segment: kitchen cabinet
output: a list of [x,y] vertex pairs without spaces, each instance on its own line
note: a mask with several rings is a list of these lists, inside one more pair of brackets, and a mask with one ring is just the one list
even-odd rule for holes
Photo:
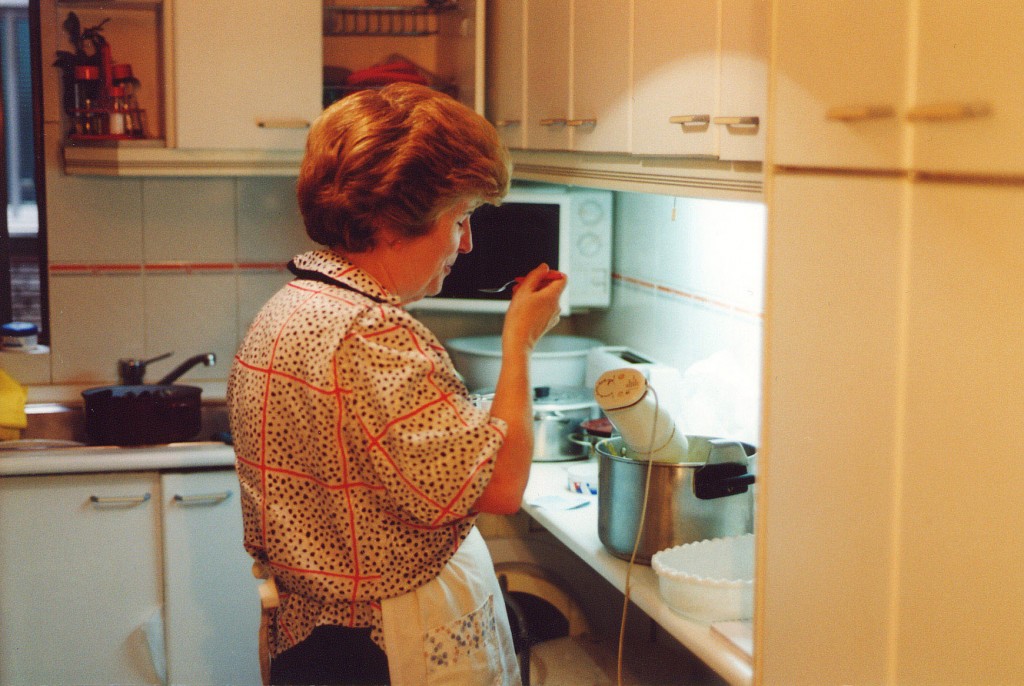
[[486,98],[485,111],[496,128],[503,143],[510,149],[523,147],[525,138],[525,53],[524,2],[492,2],[488,7],[487,38],[489,44],[501,46],[489,51],[487,58]]
[[0,650],[0,683],[112,683],[135,684],[260,683],[256,639],[259,622],[259,600],[249,558],[243,550],[237,478],[231,468],[179,473],[131,472],[16,476],[0,477]]
[[160,684],[163,680],[163,650],[161,566],[160,485],[157,472],[149,473],[3,477],[0,483],[0,684],[118,683],[123,684]]
[[[898,649],[893,683],[1011,683],[1020,679],[1024,664],[1018,640],[1024,628],[1024,574],[1021,570],[1024,532],[1006,518],[1018,506],[1024,482],[1024,467],[1014,451],[1005,449],[1024,441],[1024,391],[1020,390],[1024,373],[1024,320],[1017,315],[1024,304],[1024,246],[1019,221],[1024,214],[1024,184],[920,182],[913,185],[907,247],[905,403],[899,520],[898,590],[893,635]],[[954,639],[958,650],[948,649]]]
[[[163,0],[126,4],[114,14],[136,14],[126,31],[137,24],[147,29],[118,39],[118,44],[131,48],[136,69],[152,75],[142,88],[148,98],[155,90],[163,93],[148,105],[149,139],[111,142],[99,145],[66,142],[62,147],[64,170],[70,174],[162,176],[195,175],[295,175],[303,150],[308,126],[322,109],[322,0],[299,0],[295,2],[220,0],[211,3],[192,0]],[[57,28],[63,20],[66,7],[41,2],[41,23]],[[61,88],[56,70],[45,70],[43,83],[47,94],[58,94]],[[104,7],[74,2],[75,11],[104,18]]]
[[238,479],[233,469],[201,472],[163,474],[161,482],[163,503],[165,616],[167,641],[168,682],[172,684],[259,684],[260,678],[256,636],[260,620],[260,608],[256,584],[251,574],[252,560],[242,546],[243,534]]
[[173,92],[174,131],[167,145],[185,150],[303,150],[308,127],[322,110],[322,0],[292,0],[284,4],[276,0],[174,0],[169,4],[173,39],[169,59]]
[[1011,152],[1024,148],[1024,103],[1019,96],[1024,80],[1019,66],[1024,60],[1024,46],[1018,38],[1024,28],[1024,5],[1013,0],[934,0],[920,4],[917,16],[917,67],[913,101],[905,115],[913,128],[913,167],[922,171],[985,175],[1017,175],[1024,172],[1024,160]]
[[524,54],[526,62],[525,71],[526,76],[525,107],[526,115],[525,146],[532,149],[567,150],[570,146],[570,133],[566,123],[569,119],[571,58],[570,31],[573,3],[562,0],[530,0],[525,6],[526,38]]
[[896,479],[899,384],[903,204],[907,193],[903,180],[872,176],[843,178],[822,174],[778,174],[773,177],[769,216],[765,348],[762,444],[759,448],[759,478],[767,487],[758,503],[757,526],[762,530],[755,585],[763,604],[757,616],[763,633],[756,642],[761,684],[883,683],[889,637],[883,629],[888,622],[894,507],[892,487]]
[[687,0],[664,4],[655,0],[635,0],[633,58],[634,66],[633,99],[633,151],[637,153],[716,157],[715,131],[709,119],[715,111],[718,80],[717,30],[711,30],[718,24],[718,3],[714,0]]
[[1018,124],[1024,114],[1024,106],[1016,96],[1022,83],[1018,65],[1024,58],[1024,47],[1014,38],[1024,26],[1024,6],[1011,0],[963,2],[957,0],[924,2],[911,14],[912,3],[869,2],[803,3],[796,0],[777,1],[776,68],[774,73],[776,165],[876,170],[911,170],[928,173],[1010,176],[1024,172],[1024,164],[1011,151],[1024,147],[1024,129]]
[[526,111],[525,146],[531,149],[612,152],[628,152],[629,127],[629,61],[623,58],[628,55],[630,34],[622,29],[630,14],[630,0],[612,0],[607,2],[551,0],[528,0],[525,11]]
[[763,159],[767,87],[769,13],[767,0],[688,0],[664,4],[655,0],[634,0],[632,152],[637,154],[694,156],[737,161],[759,161]]
[[[1024,306],[1024,245],[1018,227],[1024,208],[1021,144],[1024,126],[1015,110],[1021,78],[1005,64],[1021,57],[999,37],[1020,29],[1024,15],[1014,2],[934,2],[865,8],[844,2],[838,12],[780,0],[776,17],[772,158],[769,163],[764,422],[761,467],[767,487],[759,511],[757,673],[764,684],[891,683],[966,684],[1013,683],[1024,669],[1017,639],[1024,627],[1018,608],[1024,606],[1023,533],[1003,523],[1024,484],[1024,465],[1004,447],[1024,441],[1021,340],[1024,326],[1015,314]],[[824,55],[822,66],[799,65],[800,56]],[[807,617],[829,617],[826,625]]]
[[887,170],[904,168],[903,141],[907,133],[899,115],[904,109],[904,87],[908,65],[909,5],[888,0],[842,0],[826,3],[808,3],[797,0],[776,0],[775,66],[772,78],[775,105],[773,110],[774,164],[795,166]]

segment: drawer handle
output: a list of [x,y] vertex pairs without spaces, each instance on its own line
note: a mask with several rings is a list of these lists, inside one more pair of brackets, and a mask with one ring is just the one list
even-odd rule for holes
[[267,129],[308,129],[311,124],[309,120],[297,119],[260,119],[256,120],[257,127]]
[[683,126],[692,125],[706,125],[710,123],[711,119],[710,115],[704,114],[697,114],[693,115],[687,115],[673,116],[669,118],[669,123],[674,124],[678,124]]
[[231,491],[224,491],[222,492],[188,495],[175,494],[171,499],[175,502],[185,506],[198,505],[212,505],[221,503],[229,499],[231,495]]
[[567,124],[567,120],[564,118],[544,118],[539,121],[539,125],[547,127],[556,126],[563,126]]
[[750,126],[755,127],[759,126],[759,117],[755,116],[722,116],[722,117],[713,117],[713,123],[717,125],[732,126]]
[[991,107],[988,103],[980,102],[973,103],[942,103],[918,106],[910,109],[906,115],[907,120],[915,122],[920,121],[956,121],[987,116],[991,114]]
[[90,495],[89,500],[95,507],[133,507],[144,503],[150,500],[152,494],[148,493],[136,496],[104,496]]
[[826,119],[834,121],[843,121],[847,122],[864,121],[868,120],[890,118],[895,116],[895,110],[892,106],[882,105],[874,106],[869,105],[865,106],[840,106],[829,108],[826,112]]
[[503,128],[508,127],[518,126],[521,124],[521,120],[515,119],[509,119],[505,120],[499,120],[495,122],[495,126]]
[[577,119],[569,120],[565,122],[567,126],[575,127],[579,127],[584,126],[593,127],[597,125],[597,119],[595,118],[593,119]]

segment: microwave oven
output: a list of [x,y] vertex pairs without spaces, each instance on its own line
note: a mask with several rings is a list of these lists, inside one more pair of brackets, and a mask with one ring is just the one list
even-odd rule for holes
[[557,187],[553,188],[513,187],[499,206],[483,205],[471,215],[473,250],[459,256],[438,295],[409,304],[410,309],[495,313],[507,310],[511,289],[495,294],[482,293],[479,289],[499,286],[515,277],[524,275],[542,262],[567,274],[569,280],[561,302],[562,314],[593,308],[603,308],[609,306],[611,290],[612,196],[611,191]]

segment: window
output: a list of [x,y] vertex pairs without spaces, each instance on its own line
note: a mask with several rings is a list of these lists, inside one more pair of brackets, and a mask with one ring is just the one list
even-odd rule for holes
[[41,226],[41,171],[36,169],[36,150],[41,141],[37,127],[41,121],[34,92],[38,87],[39,67],[33,64],[38,34],[38,9],[34,0],[30,11],[29,0],[0,0],[0,102],[2,106],[0,149],[2,184],[0,191],[6,198],[6,216],[0,222],[0,291],[0,321],[29,321],[40,327],[42,342],[48,339],[46,292],[45,233]]

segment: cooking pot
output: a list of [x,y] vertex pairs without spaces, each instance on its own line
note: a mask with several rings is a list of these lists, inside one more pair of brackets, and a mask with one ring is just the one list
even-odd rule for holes
[[[588,456],[589,445],[573,438],[579,433],[581,423],[596,417],[599,413],[596,402],[588,389],[574,386],[537,386],[533,390],[534,448],[533,460],[537,462],[550,462],[582,459]],[[489,390],[475,396],[481,406],[488,407],[493,398],[493,391]]]
[[653,462],[633,457],[620,436],[602,440],[596,446],[599,463],[598,512],[598,531],[601,542],[616,557],[627,560],[631,558],[639,527],[648,467],[652,470],[645,517],[636,557],[637,562],[647,565],[655,552],[687,543],[720,537],[734,536],[752,532],[753,518],[753,494],[748,490],[755,477],[747,468],[756,455],[756,448],[750,444],[704,436],[688,436],[688,462],[677,463]]
[[[539,387],[570,386],[584,386],[587,355],[590,349],[601,345],[601,341],[581,336],[548,334],[541,338],[531,353],[529,361],[530,379]],[[462,376],[468,389],[474,392],[495,387],[502,362],[501,335],[489,335],[448,339],[445,343],[455,367]]]
[[123,446],[177,442],[190,440],[199,432],[201,425],[201,387],[172,384],[139,384],[107,386],[87,389],[82,392],[85,405],[85,427],[90,439],[94,444]]

